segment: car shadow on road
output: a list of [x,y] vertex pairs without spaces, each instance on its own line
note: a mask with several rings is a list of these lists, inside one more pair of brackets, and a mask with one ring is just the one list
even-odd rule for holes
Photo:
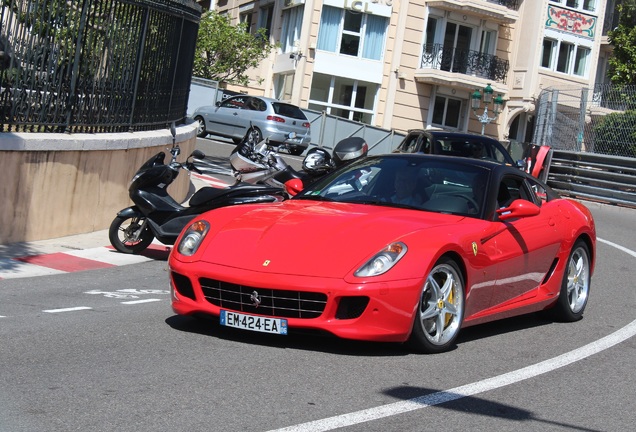
[[[291,331],[287,336],[273,335],[257,332],[253,332],[221,326],[216,318],[207,316],[200,316],[196,317],[175,315],[166,319],[166,323],[175,330],[215,337],[225,340],[256,345],[283,348],[288,348],[342,355],[359,356],[394,356],[417,355],[404,344],[400,343],[356,341],[338,338],[326,332],[310,331]],[[458,345],[482,339],[504,334],[552,324],[554,322],[542,313],[535,313],[479,325],[462,329],[454,346],[449,351],[457,350]]]
[[404,356],[410,354],[409,350],[402,344],[398,343],[356,341],[341,339],[324,332],[292,331],[286,336],[268,334],[257,332],[253,332],[221,326],[215,317],[193,317],[176,315],[166,319],[165,322],[174,329],[180,331],[214,337],[228,341],[286,349],[294,349],[321,352],[346,356],[363,356],[367,357],[378,356],[388,357],[395,356]]
[[[325,332],[311,331],[291,331],[287,336],[273,335],[257,332],[253,332],[221,326],[216,318],[208,316],[200,316],[196,317],[175,315],[166,319],[165,323],[176,330],[219,338],[225,340],[250,344],[281,348],[289,348],[349,356],[390,356],[422,355],[413,352],[405,344],[385,342],[370,342],[342,339]],[[456,350],[458,345],[503,334],[544,326],[554,323],[544,313],[534,313],[469,327],[461,330],[454,346],[449,351]]]
[[544,312],[538,312],[519,316],[508,318],[464,328],[461,331],[457,339],[458,344],[479,340],[509,333],[553,324],[555,322]]
[[[483,416],[493,419],[501,419],[507,421],[517,421],[519,430],[521,430],[531,422],[535,428],[542,424],[545,430],[557,427],[579,431],[598,432],[597,429],[588,428],[583,425],[551,420],[539,417],[531,411],[508,404],[496,402],[475,396],[449,391],[412,386],[397,386],[383,390],[384,394],[396,399],[418,404],[423,408],[434,406],[438,409],[443,409],[473,416]],[[428,429],[435,429],[435,418],[441,419],[442,426],[447,426],[447,417],[437,410],[436,415],[430,422]]]

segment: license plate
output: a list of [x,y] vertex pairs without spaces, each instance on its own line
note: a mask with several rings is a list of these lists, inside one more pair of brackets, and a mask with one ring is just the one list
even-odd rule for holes
[[221,310],[220,317],[220,325],[248,330],[274,334],[287,335],[287,320],[266,317],[256,316],[240,313],[223,310]]

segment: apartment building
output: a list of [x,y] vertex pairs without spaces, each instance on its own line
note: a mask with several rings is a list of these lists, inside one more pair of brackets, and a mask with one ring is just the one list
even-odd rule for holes
[[[530,141],[535,113],[535,101],[543,88],[565,86],[593,86],[596,80],[603,79],[604,67],[608,53],[606,39],[601,36],[607,0],[218,0],[201,2],[204,8],[216,8],[217,12],[227,14],[236,22],[248,22],[252,32],[264,26],[270,38],[281,46],[253,73],[254,83],[250,88],[227,87],[233,90],[276,97],[303,107],[402,132],[412,128],[435,128],[482,133],[501,139]],[[499,115],[489,122],[484,118],[484,89],[492,90],[493,100],[503,101]],[[495,106],[490,103],[487,114],[492,119]],[[480,106],[476,111],[470,107],[475,103]]]

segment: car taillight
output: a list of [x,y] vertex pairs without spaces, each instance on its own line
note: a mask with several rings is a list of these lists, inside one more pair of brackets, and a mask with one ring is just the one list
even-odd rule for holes
[[269,115],[267,116],[267,120],[275,121],[276,122],[285,123],[285,119],[281,117],[277,116]]
[[302,126],[309,129],[310,127],[310,123],[308,122],[304,122]]

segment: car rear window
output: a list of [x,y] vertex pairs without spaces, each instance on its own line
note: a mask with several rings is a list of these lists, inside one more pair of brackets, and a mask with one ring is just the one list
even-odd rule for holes
[[283,103],[275,102],[271,104],[276,114],[283,116],[292,118],[300,120],[305,120],[307,119],[305,115],[300,108],[294,105]]

